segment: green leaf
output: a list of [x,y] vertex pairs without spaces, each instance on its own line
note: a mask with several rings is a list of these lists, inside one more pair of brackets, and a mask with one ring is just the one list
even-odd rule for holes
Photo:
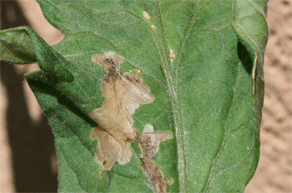
[[253,61],[253,70],[254,90],[254,98],[255,112],[257,123],[257,128],[259,129],[261,121],[262,113],[261,109],[262,109],[264,98],[264,76],[263,72],[264,52],[267,41],[268,33],[268,29],[266,21],[266,17],[267,5],[265,1],[242,1],[238,0],[234,2],[233,11],[233,27],[242,43],[243,43],[248,51],[249,55]]
[[[113,169],[100,179],[99,175],[100,167],[94,160],[94,155],[97,149],[97,141],[91,141],[90,136],[91,129],[97,125],[87,115],[95,109],[101,107],[103,100],[100,84],[105,74],[104,68],[91,61],[92,54],[113,51],[124,57],[125,61],[121,66],[121,72],[141,70],[144,84],[149,85],[155,98],[153,103],[141,106],[133,115],[135,127],[140,134],[147,123],[153,125],[155,131],[171,130],[175,137],[160,144],[159,152],[153,157],[166,178],[173,178],[173,184],[168,187],[167,192],[243,192],[255,172],[259,157],[259,130],[263,97],[263,54],[267,39],[267,27],[265,19],[266,0],[203,1],[144,1],[140,0],[124,1],[73,1],[39,0],[43,13],[50,23],[62,31],[66,38],[52,49],[29,28],[20,28],[10,31],[2,31],[0,37],[9,45],[26,46],[22,41],[31,42],[36,57],[42,71],[33,72],[25,76],[37,98],[54,131],[56,148],[59,161],[59,192],[154,192],[143,172],[139,157],[141,153],[137,142],[131,143],[133,154],[130,163],[122,166],[115,162]],[[21,57],[8,45],[5,57],[1,54],[1,60],[26,62],[33,59],[22,59],[34,57]],[[31,49],[25,48],[23,53],[32,56]],[[19,32],[29,35],[18,36]]]
[[0,31],[0,54],[1,60],[5,60],[16,64],[26,64],[36,62],[36,57],[34,53],[33,46],[32,42],[29,36],[26,32],[25,30],[21,30],[14,28],[6,30]]
[[[1,59],[19,64],[27,63],[38,62],[41,69],[48,74],[55,77],[56,81],[72,81],[74,78],[71,72],[70,72],[63,66],[70,65],[70,62],[53,49],[40,37],[31,29],[27,27],[21,27],[17,28],[11,29],[1,31],[0,36],[1,48]],[[3,49],[3,55],[2,53]]]

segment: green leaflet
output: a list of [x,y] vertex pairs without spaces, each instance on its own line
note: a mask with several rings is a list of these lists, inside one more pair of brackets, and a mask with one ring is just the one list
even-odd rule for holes
[[32,63],[37,61],[35,54],[34,55],[33,45],[30,38],[28,34],[25,30],[21,30],[9,29],[0,32],[0,43],[1,59],[4,60],[11,62],[11,63],[22,64]]
[[71,63],[63,57],[57,52],[53,49],[41,38],[31,29],[27,27],[20,27],[18,28],[4,30],[0,32],[0,38],[1,48],[0,46],[1,54],[1,59],[14,63],[21,64],[36,62],[38,62],[41,69],[48,74],[54,77],[58,81],[70,81],[74,80],[73,74],[63,67]]
[[[94,161],[94,154],[96,150],[96,141],[90,141],[90,130],[97,125],[87,117],[88,113],[101,106],[103,99],[100,88],[100,83],[104,75],[104,69],[91,61],[92,54],[113,51],[126,58],[121,67],[122,72],[137,69],[141,70],[143,81],[151,87],[151,92],[155,97],[155,101],[148,105],[142,105],[133,116],[135,127],[140,134],[146,124],[153,124],[155,131],[171,130],[175,135],[174,139],[161,143],[159,152],[155,155],[155,160],[165,177],[174,179],[174,183],[168,188],[168,192],[243,192],[254,173],[257,165],[259,153],[259,129],[263,99],[263,76],[262,72],[263,54],[267,38],[267,28],[265,19],[266,1],[262,0],[236,1],[124,1],[73,1],[39,0],[42,10],[49,22],[62,31],[66,37],[62,42],[52,48],[27,27],[11,29],[0,32],[1,46],[1,60],[19,63],[26,63],[38,61],[42,71],[30,73],[26,77],[54,131],[56,148],[59,161],[59,192],[153,192],[152,188],[143,174],[140,159],[140,150],[136,142],[132,143],[133,155],[130,163],[123,166],[116,163],[111,171],[106,174],[104,178],[99,179],[99,166]],[[143,11],[147,12],[151,18],[143,16]]]

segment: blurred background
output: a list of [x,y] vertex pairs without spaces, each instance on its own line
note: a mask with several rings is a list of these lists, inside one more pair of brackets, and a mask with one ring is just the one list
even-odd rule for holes
[[[37,64],[23,65],[12,65],[1,61],[0,92],[0,192],[57,192],[57,173],[58,165],[54,146],[53,135],[46,119],[42,113],[34,96],[23,77],[24,74],[38,69]],[[270,35],[265,55],[265,98],[261,131],[261,152],[259,164],[256,174],[247,187],[245,193],[288,193],[292,192],[292,77],[292,0],[269,0],[267,19],[269,25]],[[1,29],[5,29],[25,25],[30,26],[47,42],[51,45],[59,43],[64,37],[60,32],[48,23],[44,17],[38,4],[35,0],[20,0],[18,1],[1,1]]]

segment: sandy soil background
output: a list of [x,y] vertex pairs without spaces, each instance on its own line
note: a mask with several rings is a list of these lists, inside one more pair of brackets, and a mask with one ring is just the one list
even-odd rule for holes
[[[55,192],[57,188],[57,160],[53,143],[53,137],[50,128],[26,82],[22,79],[24,73],[38,69],[36,64],[22,66],[12,65],[2,62],[1,67],[0,98],[0,192]],[[292,136],[291,132],[292,124],[292,6],[291,0],[271,0],[268,4],[268,12],[267,19],[270,31],[270,35],[265,56],[265,68],[266,92],[263,113],[263,119],[261,129],[261,153],[259,165],[256,174],[246,189],[245,193],[284,193],[292,192]],[[39,5],[33,0],[27,1],[1,1],[1,27],[4,29],[28,24],[50,44],[56,44],[62,40],[63,35],[46,21],[41,12]]]

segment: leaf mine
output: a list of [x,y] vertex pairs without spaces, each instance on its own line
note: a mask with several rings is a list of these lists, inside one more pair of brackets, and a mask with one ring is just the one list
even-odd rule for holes
[[171,184],[171,180],[165,179],[162,172],[158,168],[153,158],[158,151],[160,142],[173,138],[172,131],[154,132],[153,125],[147,124],[142,135],[139,134],[133,126],[133,121],[132,116],[141,104],[148,104],[154,102],[154,96],[150,93],[150,89],[148,85],[144,84],[142,79],[135,75],[127,72],[120,74],[120,64],[124,62],[124,58],[114,52],[110,51],[103,54],[96,54],[92,56],[92,61],[95,62],[104,67],[106,73],[101,84],[102,93],[105,98],[101,108],[96,109],[88,115],[99,124],[99,127],[94,128],[91,132],[91,139],[98,139],[98,148],[95,159],[101,166],[102,170],[100,174],[101,178],[107,171],[112,169],[113,164],[117,161],[119,164],[124,165],[130,162],[132,154],[129,144],[135,140],[139,143],[141,150],[141,160],[143,163],[143,170],[148,180],[156,192],[166,192],[167,186]]
[[168,139],[172,139],[174,134],[170,131],[154,132],[153,126],[149,124],[147,124],[144,128],[144,130],[142,135],[137,137],[138,142],[141,149],[141,156],[140,158],[143,163],[143,170],[147,178],[150,183],[154,188],[156,192],[167,193],[166,188],[174,181],[171,179],[165,179],[163,173],[159,169],[153,158],[154,156],[158,151],[160,142],[162,142]]
[[105,68],[106,74],[101,84],[102,93],[105,99],[101,108],[96,109],[90,113],[90,117],[98,123],[99,127],[92,130],[91,135],[91,139],[99,139],[99,147],[96,158],[97,162],[101,164],[103,170],[110,170],[116,161],[123,165],[129,162],[132,155],[129,145],[129,143],[136,139],[137,133],[133,126],[133,120],[131,116],[140,105],[141,104],[147,104],[153,102],[154,98],[150,92],[150,88],[142,82],[143,81],[139,77],[129,73],[120,74],[120,65],[125,59],[114,52],[106,52],[103,54],[96,54],[92,56],[92,61],[96,62]]

